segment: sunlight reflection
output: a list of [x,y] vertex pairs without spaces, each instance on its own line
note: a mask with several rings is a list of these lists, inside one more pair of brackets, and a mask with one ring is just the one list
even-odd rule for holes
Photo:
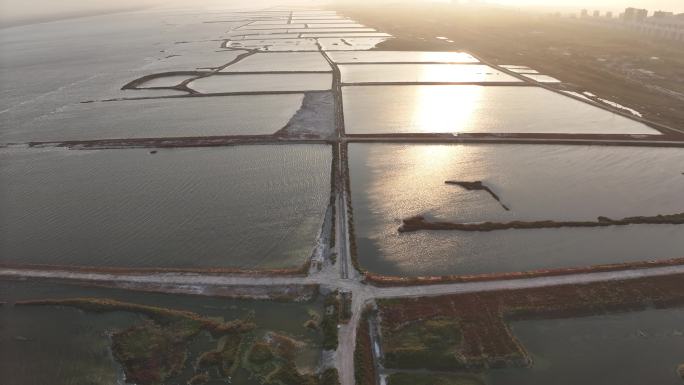
[[420,131],[428,133],[444,133],[468,131],[473,123],[474,116],[482,97],[482,87],[472,86],[436,86],[432,87],[420,87],[416,89],[417,95],[411,118],[411,126],[416,128]]
[[445,180],[473,177],[480,175],[460,175],[469,168],[463,164],[479,163],[480,149],[476,146],[470,147],[459,145],[408,145],[394,148],[390,152],[386,146],[368,146],[368,157],[370,169],[383,171],[373,175],[370,181],[370,207],[372,211],[388,213],[394,220],[398,221],[409,216],[420,214],[434,215],[446,219],[454,218],[464,208],[457,204],[463,191],[453,189],[444,184]]

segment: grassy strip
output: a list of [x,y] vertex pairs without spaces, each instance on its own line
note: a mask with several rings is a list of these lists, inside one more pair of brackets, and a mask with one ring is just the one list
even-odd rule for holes
[[387,381],[387,385],[485,385],[484,381],[478,377],[471,375],[455,375],[433,374],[398,373],[394,373],[389,376]]
[[324,303],[324,314],[321,323],[321,327],[323,334],[323,348],[327,350],[336,350],[338,346],[338,326],[340,319],[340,311],[341,303],[339,297],[339,293],[336,291],[326,297]]
[[321,375],[320,381],[320,385],[340,385],[339,375],[338,372],[336,368],[327,368]]

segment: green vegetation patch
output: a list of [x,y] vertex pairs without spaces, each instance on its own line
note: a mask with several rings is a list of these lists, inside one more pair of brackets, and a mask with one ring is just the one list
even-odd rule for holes
[[388,377],[387,385],[485,385],[485,382],[477,376],[464,374],[462,375],[427,374],[405,373],[394,373]]
[[336,291],[326,297],[324,303],[324,315],[320,325],[323,333],[323,348],[327,350],[333,350],[337,349],[338,343],[338,327],[340,316],[341,301],[339,297],[339,293]]
[[[244,368],[262,385],[338,385],[337,372],[326,371],[320,375],[299,372],[296,365],[297,353],[305,347],[306,343],[276,332],[257,333],[255,322],[239,319],[227,322],[207,317],[191,312],[98,298],[74,298],[70,299],[27,301],[17,303],[18,306],[38,305],[51,306],[66,306],[97,313],[124,311],[143,315],[146,319],[124,330],[112,334],[112,350],[115,357],[123,366],[127,380],[138,385],[160,385],[178,381],[185,375],[192,342],[202,333],[217,340],[216,348],[202,353],[194,360],[192,377],[182,380],[190,384],[202,384],[214,381],[224,381],[233,376],[238,368]],[[337,346],[337,326],[339,315],[339,300],[337,292],[326,299],[326,311],[322,317],[316,312],[311,313],[313,328],[323,330],[331,345]],[[253,315],[246,318],[253,320]]]
[[312,374],[301,373],[297,370],[295,360],[297,351],[303,347],[304,343],[283,335],[275,333],[268,333],[263,339],[253,343],[246,356],[244,367],[250,371],[261,384],[268,385],[319,385],[319,378]]
[[340,385],[339,375],[337,369],[333,368],[328,368],[322,373],[320,381],[320,385]]
[[462,340],[459,325],[457,320],[445,317],[436,317],[430,319],[414,321],[404,324],[393,330],[387,330],[383,331],[385,355],[385,362],[388,367],[415,368],[446,367],[459,367],[461,363],[457,355],[457,349]]

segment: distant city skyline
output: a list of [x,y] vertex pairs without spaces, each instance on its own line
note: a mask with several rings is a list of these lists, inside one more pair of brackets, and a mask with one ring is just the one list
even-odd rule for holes
[[660,10],[667,11],[672,11],[676,13],[684,13],[684,1],[680,0],[484,0],[483,2],[514,6],[537,6],[547,8],[573,8],[577,9],[581,8],[606,10],[610,10],[614,11],[623,10],[628,7],[645,8],[649,10],[649,15],[654,11]]

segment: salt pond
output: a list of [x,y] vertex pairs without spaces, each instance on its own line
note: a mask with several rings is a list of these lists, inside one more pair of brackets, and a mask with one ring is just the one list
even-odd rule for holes
[[[397,232],[402,219],[421,214],[435,220],[462,222],[532,220],[595,220],[599,215],[619,219],[630,216],[684,213],[684,178],[681,174],[684,152],[678,149],[642,148],[613,148],[582,146],[512,145],[418,145],[350,144],[349,152],[354,228],[361,265],[372,272],[402,275],[480,274],[582,266],[681,257],[684,249],[684,225],[638,225],[597,228],[570,228],[481,232],[437,231]],[[493,191],[511,211],[507,211],[486,191],[469,191],[459,186],[444,184],[448,181],[481,181]]]
[[[343,88],[345,127],[348,134],[435,133],[557,133],[580,134],[661,134],[644,124],[548,90],[536,87],[453,85],[401,86],[356,86]],[[362,65],[351,65],[347,68],[353,68]]]
[[394,51],[362,51],[360,52],[333,52],[329,55],[334,62],[339,63],[369,63],[392,62],[428,62],[451,63],[476,63],[479,61],[469,54],[461,52],[450,52]]
[[327,90],[331,89],[332,83],[332,74],[295,74],[232,74],[216,75],[202,78],[193,81],[188,84],[190,88],[201,93],[207,94],[218,93],[251,92],[294,91],[306,91]]
[[684,363],[684,308],[672,308],[578,318],[520,321],[511,323],[513,333],[532,356],[534,365],[528,369],[491,370],[487,376],[491,385],[538,385],[547,384],[570,385],[599,383],[603,385],[640,385],[644,384],[677,385],[683,382],[677,373],[677,366]]
[[320,52],[306,52],[292,53],[284,52],[282,53],[258,53],[248,57],[232,65],[225,68],[222,72],[258,72],[281,71],[295,72],[298,71],[332,71],[330,66]]
[[485,65],[471,64],[361,64],[357,65],[339,65],[343,83],[372,83],[379,82],[404,83],[427,82],[462,83],[485,82],[521,82],[521,80]]
[[329,198],[331,153],[328,145],[264,145],[221,148],[159,150],[155,155],[141,149],[119,150],[75,151],[60,149],[21,149],[7,148],[0,151],[0,194],[8,203],[0,217],[0,263],[138,267],[213,268],[298,268],[310,257],[322,225]]
[[206,136],[272,134],[284,127],[301,106],[304,94],[291,94],[287,95],[258,95],[136,100],[116,101],[68,105],[57,112],[44,115],[37,119],[22,123],[9,124],[0,131],[0,141],[12,143],[34,141],[53,141],[167,137],[189,137]]

